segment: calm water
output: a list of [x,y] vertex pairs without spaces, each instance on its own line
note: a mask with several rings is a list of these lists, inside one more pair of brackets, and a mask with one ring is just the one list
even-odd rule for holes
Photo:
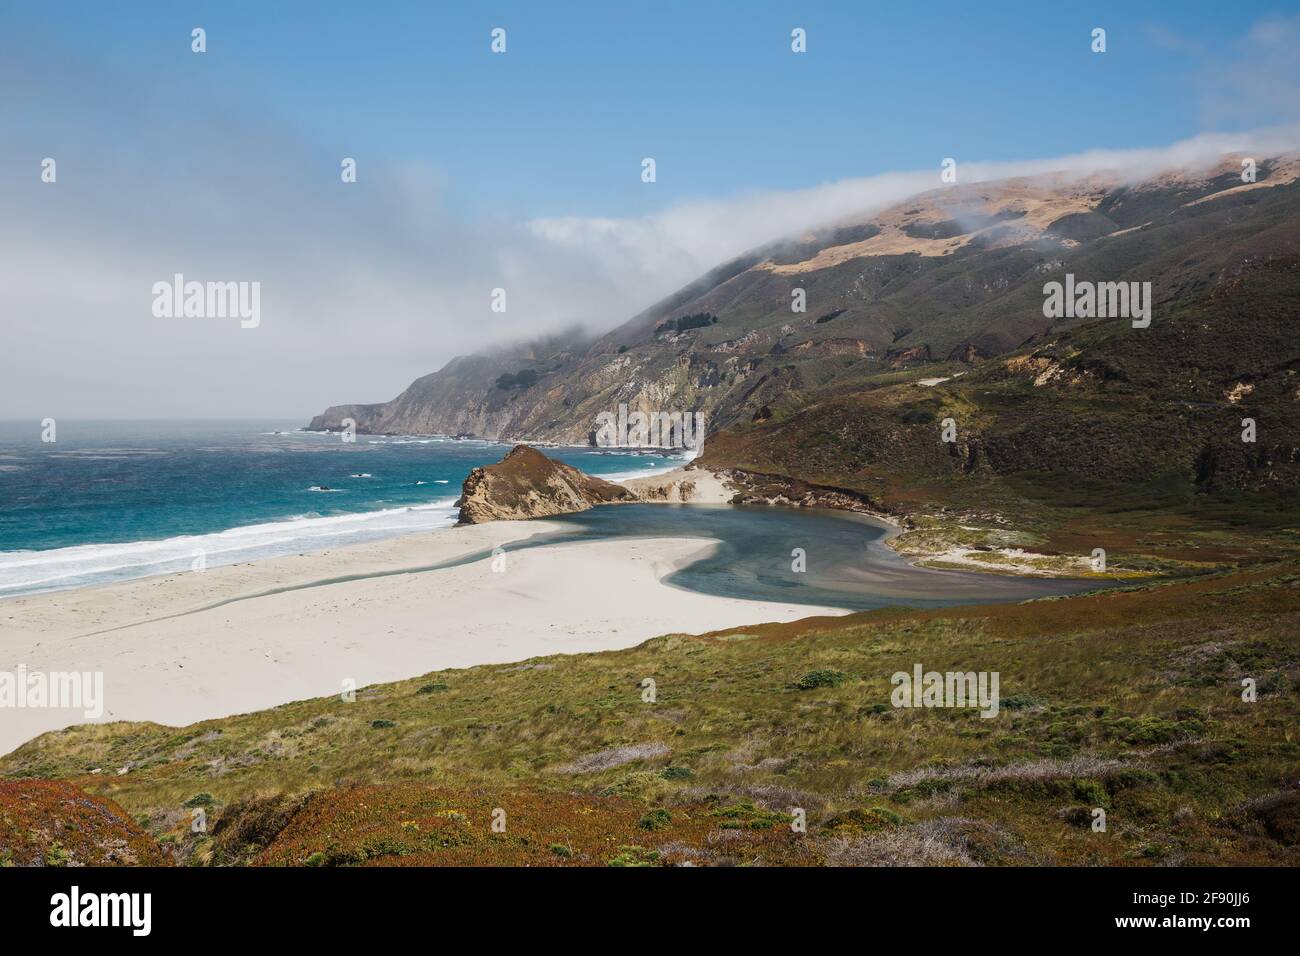
[[[461,484],[471,468],[500,460],[509,445],[426,437],[358,437],[355,443],[343,443],[339,436],[300,432],[301,421],[167,422],[58,422],[57,442],[43,444],[38,422],[0,422],[0,596],[55,589],[188,569],[200,554],[208,567],[451,526]],[[611,477],[652,472],[681,464],[680,460],[657,455],[556,448],[547,452],[589,473]]]
[[[884,544],[887,526],[863,516],[831,511],[809,511],[787,508],[647,504],[599,507],[576,515],[546,519],[562,524],[564,528],[504,548],[507,562],[510,553],[572,542],[646,538],[702,539],[714,542],[710,552],[665,578],[670,585],[693,591],[734,598],[868,610],[890,606],[926,607],[1008,602],[1083,592],[1101,587],[1096,581],[1023,578],[913,568]],[[477,562],[493,556],[493,550],[485,549],[448,561],[376,572],[337,576],[230,598],[195,610],[205,610],[264,596],[374,578],[423,573]],[[805,550],[805,570],[795,572],[791,552],[797,547]]]
[[[666,582],[693,591],[740,598],[866,610],[895,605],[926,608],[971,603],[994,603],[1084,592],[1102,587],[1097,581],[1017,577],[915,568],[884,544],[888,526],[864,516],[843,512],[778,508],[657,504],[610,506],[552,520],[565,524],[565,531],[533,538],[505,550],[530,549],[559,541],[590,540],[628,537],[713,538],[720,542],[712,554],[669,575]],[[793,571],[795,548],[805,551],[805,571]],[[486,553],[463,558],[453,564],[482,559]]]

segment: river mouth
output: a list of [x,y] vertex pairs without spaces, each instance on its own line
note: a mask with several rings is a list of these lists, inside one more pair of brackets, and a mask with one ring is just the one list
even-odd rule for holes
[[1094,579],[1042,578],[914,567],[885,544],[893,528],[876,518],[848,512],[763,506],[635,504],[601,507],[577,514],[547,519],[564,524],[564,530],[531,538],[507,550],[525,550],[562,542],[639,538],[716,539],[719,543],[710,553],[672,572],[664,581],[675,587],[706,594],[752,600],[827,606],[858,612],[891,606],[926,608],[979,603],[1000,603],[1080,593],[1107,587]]
[[[1008,603],[1094,591],[1110,585],[1091,579],[1042,578],[932,569],[913,566],[886,545],[892,526],[868,516],[842,511],[761,506],[662,504],[607,505],[573,515],[549,516],[544,520],[561,525],[560,530],[539,534],[506,547],[476,550],[447,561],[366,573],[346,574],[239,595],[155,620],[179,617],[262,597],[377,578],[432,572],[505,557],[512,553],[572,543],[665,538],[716,542],[705,554],[668,573],[663,583],[687,591],[726,598],[864,611],[886,607],[933,608],[969,604]],[[116,626],[84,636],[120,629]]]

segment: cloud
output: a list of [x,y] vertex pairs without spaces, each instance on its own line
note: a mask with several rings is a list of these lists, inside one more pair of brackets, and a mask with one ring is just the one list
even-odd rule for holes
[[[862,216],[938,184],[938,167],[850,179],[789,191],[751,191],[684,202],[635,218],[556,218],[520,222],[452,213],[444,201],[448,184],[436,168],[359,159],[359,183],[342,184],[338,165],[347,151],[304,134],[291,121],[232,106],[202,86],[165,86],[92,64],[60,62],[46,68],[12,59],[0,65],[0,126],[8,137],[0,163],[0,291],[6,346],[0,350],[0,417],[225,417],[306,416],[330,403],[385,400],[458,353],[549,333],[576,323],[605,331],[713,267],[760,244],[853,215]],[[1209,134],[1163,147],[989,164],[957,158],[962,183],[1058,171],[1078,176],[1115,167],[1140,172],[1211,162],[1224,151],[1278,152],[1300,143],[1295,127],[1244,134]],[[159,320],[151,314],[151,287],[178,272],[193,280],[261,282],[263,319],[257,330],[219,319]],[[1253,32],[1250,40],[1273,64],[1296,24],[1283,21]],[[39,162],[46,155],[58,161],[58,183],[40,183]],[[507,289],[508,312],[490,311],[492,289]]]
[[1232,53],[1226,62],[1211,62],[1205,72],[1207,122],[1215,123],[1231,120],[1253,125],[1279,116],[1291,121],[1300,120],[1300,39],[1300,14],[1289,17],[1268,17],[1254,24],[1243,39],[1232,45]]
[[1163,25],[1147,26],[1144,31],[1154,45],[1190,59],[1192,68],[1191,81],[1198,97],[1202,121],[1206,127],[1217,127],[1229,123],[1244,127],[1300,121],[1300,32],[1300,14],[1286,15],[1271,14],[1255,22],[1238,38],[1223,37],[1209,43],[1184,36]]
[[[799,190],[745,194],[722,200],[700,200],[681,203],[649,216],[634,218],[561,218],[534,220],[530,225],[534,234],[551,246],[567,248],[570,255],[598,263],[609,275],[622,275],[633,285],[641,273],[650,285],[657,279],[665,295],[699,276],[710,268],[762,244],[843,220],[860,219],[917,194],[941,187],[938,168],[848,179]],[[1239,152],[1263,156],[1294,150],[1300,145],[1300,125],[1237,133],[1208,133],[1162,147],[1121,150],[1100,149],[1058,157],[999,163],[958,162],[959,183],[969,184],[1025,176],[1058,174],[1065,180],[1082,179],[1100,172],[1114,172],[1134,182],[1165,170],[1209,168],[1227,153]]]

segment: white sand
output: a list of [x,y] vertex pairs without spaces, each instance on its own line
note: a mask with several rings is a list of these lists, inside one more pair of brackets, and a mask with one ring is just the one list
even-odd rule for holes
[[[535,656],[625,648],[664,633],[697,633],[734,626],[844,612],[833,609],[729,599],[691,593],[660,582],[666,574],[714,546],[699,539],[643,539],[562,544],[511,553],[510,544],[560,527],[552,521],[487,523],[310,554],[77,590],[0,601],[0,670],[104,672],[104,720],[149,720],[174,726],[340,692],[349,677],[357,686],[408,678],[444,668],[519,661]],[[504,571],[493,572],[491,558],[443,571],[406,573],[251,598],[217,608],[184,613],[221,600],[339,576],[403,570],[440,562],[505,545]],[[6,753],[40,733],[87,720],[81,710],[0,708],[0,753]]]
[[729,503],[737,491],[722,476],[708,470],[679,468],[644,477],[624,480],[619,482],[633,491],[647,503],[663,502],[667,503],[722,504]]

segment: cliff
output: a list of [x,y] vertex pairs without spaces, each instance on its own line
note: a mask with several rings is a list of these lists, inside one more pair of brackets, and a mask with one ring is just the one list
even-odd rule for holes
[[460,501],[459,524],[474,524],[497,520],[512,520],[581,512],[599,504],[637,500],[636,495],[622,486],[587,475],[572,466],[553,460],[527,445],[517,445],[497,464],[473,469],[465,480]]

